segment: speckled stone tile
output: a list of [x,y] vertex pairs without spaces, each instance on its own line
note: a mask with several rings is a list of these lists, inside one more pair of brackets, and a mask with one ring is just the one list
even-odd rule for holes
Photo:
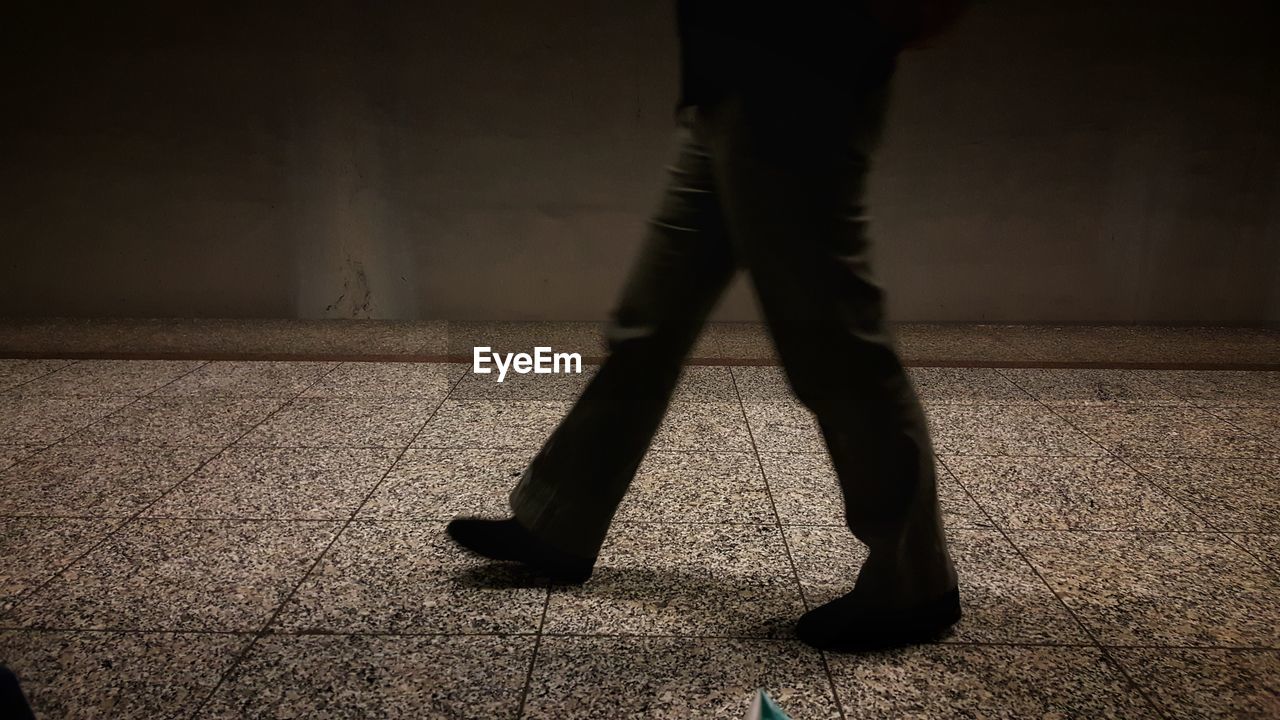
[[335,632],[449,633],[535,632],[546,598],[546,584],[512,565],[491,563],[463,551],[448,539],[440,522],[356,522],[350,524],[278,616],[273,629],[284,632],[328,631]]
[[1143,690],[1170,718],[1201,719],[1280,718],[1280,650],[1163,649],[1112,649],[1111,654]]
[[1059,407],[1064,418],[1121,458],[1150,457],[1250,458],[1280,456],[1280,449],[1268,444],[1199,408],[1135,406],[1121,407],[1077,407]]
[[743,406],[750,428],[752,440],[760,452],[794,452],[817,453],[825,452],[826,446],[816,419],[810,411],[802,405],[790,403],[748,402]]
[[1005,337],[1008,333],[999,326],[984,324],[900,323],[892,325],[892,334],[900,355],[908,362],[965,361],[969,362],[1023,360],[1027,349],[1012,346]]
[[716,718],[740,720],[758,689],[763,687],[791,717],[809,720],[840,717],[820,656],[797,643],[786,641],[631,637],[621,638],[547,636],[541,641],[523,716],[532,720],[594,720],[598,718],[677,720]]
[[50,444],[90,426],[134,401],[134,398],[114,396],[69,397],[46,397],[35,394],[12,391],[0,396],[0,443],[11,445],[30,444]]
[[0,392],[19,386],[70,365],[73,361],[63,360],[0,359]]
[[515,322],[449,321],[448,326],[448,346],[450,354],[472,357],[475,347],[488,347],[497,352],[530,352],[537,346],[551,347],[556,352],[576,352],[585,357],[598,357],[607,353],[604,332],[606,324],[598,322]]
[[772,366],[732,366],[731,371],[740,397],[743,403],[787,403],[801,405],[790,387],[783,368]]
[[570,408],[571,403],[564,401],[493,401],[448,399],[443,403],[411,445],[417,448],[440,448],[537,449],[542,445]]
[[207,395],[237,397],[268,397],[289,398],[298,395],[335,368],[338,363],[330,362],[263,361],[212,361],[188,375],[156,391],[156,395],[171,396]]
[[467,366],[461,379],[450,395],[453,400],[509,401],[513,400],[572,401],[579,396],[599,370],[599,365],[582,364],[580,373],[574,372],[539,374],[535,373],[520,374],[510,370],[500,383],[497,368],[490,363],[491,373],[474,373],[471,366]]
[[693,402],[738,403],[738,395],[730,368],[721,366],[704,366],[688,365],[683,368],[673,396],[673,402],[686,403]]
[[45,447],[43,444],[31,444],[27,445],[0,445],[0,472],[13,466],[26,459],[31,457]]
[[847,719],[913,718],[1156,718],[1160,717],[1097,648],[1077,647],[926,645],[875,654],[832,656],[827,660]]
[[1040,401],[1050,405],[1101,405],[1122,404],[1159,405],[1182,405],[1185,401],[1146,379],[1144,372],[1119,369],[1001,369],[999,373]]
[[[779,517],[783,525],[828,525],[844,527],[845,523],[844,507],[839,482],[828,455],[824,453],[761,453],[760,458]],[[949,527],[988,527],[990,523],[979,507],[970,499],[961,486],[942,466],[938,465],[938,492],[945,525]]]
[[409,397],[390,399],[365,399],[313,397],[294,399],[238,441],[238,445],[260,447],[364,447],[405,448],[424,425],[442,401],[437,398]]
[[0,656],[17,675],[37,718],[167,718],[188,716],[217,684],[218,680],[250,641],[251,635],[200,633],[9,632],[0,635]]
[[652,440],[651,449],[655,451],[684,451],[701,452],[724,451],[750,451],[752,447],[751,439],[740,405],[736,403],[673,401],[668,408],[666,415]]
[[644,522],[710,522],[764,524],[776,522],[773,509],[756,457],[750,452],[714,453],[654,452],[648,454],[642,463],[628,493],[619,508],[616,520]]
[[430,718],[474,720],[515,717],[534,648],[532,636],[485,636],[451,637],[341,635],[307,636],[266,636],[258,640],[196,717],[202,720],[242,718],[296,718],[416,720]]
[[222,519],[317,520],[347,520],[396,460],[397,451],[384,449],[300,449],[231,447],[227,449],[166,495],[145,513],[150,517]]
[[1005,528],[1028,529],[1151,530],[1198,530],[1207,528],[1198,518],[1127,465],[1111,458],[989,457],[949,457],[946,462],[948,468],[998,524]]
[[1064,601],[1103,644],[1116,645],[1238,646],[1275,647],[1280,640],[1280,579],[1222,535],[1206,533],[1145,533],[1015,531],[1010,535]]
[[1280,405],[1280,371],[1149,371],[1145,376],[1166,390],[1197,405],[1216,407],[1233,406],[1243,407]]
[[1106,451],[1083,433],[1049,410],[1036,405],[980,405],[976,406],[928,405],[926,409],[935,451],[941,455],[1042,456],[1102,456]]
[[262,421],[281,406],[282,400],[226,397],[200,397],[162,398],[154,396],[143,397],[127,407],[65,440],[66,444],[131,444],[174,447],[226,446]]
[[1035,399],[1007,379],[997,370],[990,368],[929,368],[909,368],[908,373],[920,399],[925,403],[966,405],[981,404],[1034,404]]
[[409,397],[443,399],[469,367],[459,364],[404,362],[345,362],[323,376],[303,393],[302,397],[391,398]]
[[695,357],[712,357],[734,359],[777,360],[776,350],[763,323],[745,322],[711,322],[705,327],[695,352]]
[[[118,520],[63,518],[0,518],[0,612],[6,611],[26,595],[100,540],[119,524]],[[1,623],[10,624],[6,617]]]
[[1234,408],[1213,408],[1209,410],[1212,414],[1234,426],[1239,428],[1268,443],[1275,448],[1280,449],[1280,405],[1269,407]]
[[733,525],[617,524],[613,526],[597,561],[594,576],[581,587],[554,587],[543,631],[554,634],[597,634],[762,637],[788,637],[803,608],[778,527]]
[[508,496],[533,454],[531,450],[456,449],[408,449],[398,461],[362,508],[358,517],[365,520],[447,520],[459,514],[499,517],[510,515]]
[[[1082,643],[1088,641],[1080,628],[1050,590],[998,531],[989,529],[949,529],[947,533],[950,550],[959,578],[963,617],[944,642]],[[788,527],[784,529],[809,607],[816,607],[850,591],[867,554],[865,548],[848,530],[832,527]]]
[[1280,534],[1238,533],[1229,534],[1231,540],[1243,547],[1257,559],[1272,568],[1275,572],[1280,573]]
[[1228,531],[1280,532],[1280,459],[1266,460],[1220,460],[1136,458],[1127,461],[1150,481],[1183,502],[1217,529]]
[[203,361],[127,360],[84,360],[26,384],[23,390],[51,397],[64,396],[97,395],[138,396],[144,395],[180,378],[203,365]]
[[6,616],[5,623],[27,628],[180,631],[258,631],[338,531],[340,523],[236,521],[138,520],[129,523]]
[[0,497],[0,515],[44,516],[127,517],[141,510],[192,473],[203,462],[215,454],[219,448],[151,448],[123,445],[99,446],[73,445],[54,445],[29,461],[0,474],[5,491]]

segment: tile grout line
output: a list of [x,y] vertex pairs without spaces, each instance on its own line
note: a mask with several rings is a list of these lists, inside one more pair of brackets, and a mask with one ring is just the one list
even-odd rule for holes
[[[1002,526],[996,524],[997,529],[1005,536],[1006,540],[1041,579],[1064,607],[1083,629],[1087,636],[1093,639],[1099,651],[1110,664],[1116,668],[1134,690],[1158,713],[1163,717],[1169,717],[1168,712],[1150,696],[1136,681],[1126,667],[1115,658],[1101,642],[1097,635],[1082,621],[1035,565],[1031,562],[1022,549],[1015,543]],[[1078,432],[1082,434],[1092,442],[1102,447],[1107,456],[1118,461],[1135,472],[1139,472],[1101,442],[1043,401],[1039,401],[1040,405]],[[1005,378],[1016,385],[1016,381],[1001,373]],[[1146,475],[1138,473],[1146,482]],[[963,487],[963,482],[953,474]],[[1156,488],[1163,492],[1162,488]],[[1194,517],[1200,517],[1194,513]]]
[[[71,567],[96,550],[118,534],[120,530],[132,522],[172,489],[185,481],[213,458],[211,457],[200,463],[189,473],[174,483],[150,503],[140,509],[132,515],[119,517],[93,518],[115,522],[119,520],[104,535],[82,552],[76,555],[34,588],[25,593],[12,605],[0,612],[0,619],[10,617],[13,612],[51,584]],[[52,447],[61,443],[71,436],[84,431],[150,396],[162,388],[187,377],[206,366],[209,362],[205,362],[139,396],[132,401],[58,439],[35,453],[3,471],[8,472]],[[47,373],[43,378],[54,373]],[[63,368],[76,364],[72,363]]]
[[[1110,531],[1096,530],[1087,532],[1120,532],[1202,534],[1223,535],[1231,545],[1242,551],[1252,558],[1270,574],[1280,576],[1280,569],[1275,568],[1230,536],[1234,533],[1250,533],[1246,531],[1227,531],[1222,529],[1147,473],[1134,466],[1127,457],[1115,453],[1052,406],[1037,399],[1041,405],[1074,429],[1102,446],[1108,457],[1128,468],[1150,486],[1205,525],[1208,530],[1152,530],[1128,531],[1114,530]],[[1182,405],[1153,405],[1158,408],[1172,407],[1197,410],[1217,419],[1252,437],[1258,437],[1249,431],[1213,414],[1211,408],[1198,405],[1190,398],[1147,378],[1136,377],[1139,382],[1178,399]],[[1196,460],[1219,461],[1262,461],[1275,460],[1278,458],[1230,458],[1189,456],[1141,456],[1147,460],[1170,460],[1175,461]],[[1120,407],[1144,408],[1153,406],[1140,403]],[[1267,440],[1258,438],[1265,445],[1272,445]],[[1001,374],[1010,382],[1017,384],[1015,380]],[[1096,407],[1109,407],[1105,404]]]
[[522,720],[525,716],[525,711],[528,698],[531,689],[533,676],[536,668],[539,651],[542,641],[545,636],[545,623],[549,608],[551,593],[551,586],[549,582],[544,600],[544,605],[538,627],[534,637],[534,645],[525,679],[517,707],[515,716],[516,720]]
[[[778,513],[776,503],[754,436],[738,384],[736,374],[731,366],[729,374],[737,401],[738,408],[744,422],[751,445],[753,456],[760,474],[780,538],[791,569],[793,578],[805,612],[810,610],[804,587],[789,542],[785,528]],[[826,652],[819,650],[818,654],[837,710],[841,719],[847,718],[843,705]]]
[[[382,486],[390,473],[412,446],[414,441],[443,405],[448,396],[446,391],[431,413],[399,452],[396,457],[338,530],[282,600],[260,628],[220,675],[217,682],[196,705],[188,717],[194,719],[213,698],[229,677],[233,675],[259,641],[269,633],[271,626],[287,606],[297,592],[327,555],[369,500]],[[337,363],[261,422],[264,422],[281,409],[306,393],[346,363]],[[462,381],[463,372],[453,386]],[[250,432],[263,423],[258,423]],[[236,441],[246,436],[242,434]]]

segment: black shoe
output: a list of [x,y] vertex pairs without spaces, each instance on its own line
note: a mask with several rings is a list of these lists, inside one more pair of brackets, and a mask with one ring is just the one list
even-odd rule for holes
[[595,559],[576,556],[548,546],[536,538],[512,518],[501,520],[462,517],[453,519],[447,526],[447,534],[465,549],[492,560],[516,562],[527,566],[534,571],[557,582],[577,584],[584,582],[591,576]]
[[913,608],[895,609],[869,609],[854,600],[851,593],[805,613],[797,623],[796,632],[800,640],[812,647],[825,650],[866,651],[934,641],[961,618],[961,610],[958,589],[953,589],[933,601]]

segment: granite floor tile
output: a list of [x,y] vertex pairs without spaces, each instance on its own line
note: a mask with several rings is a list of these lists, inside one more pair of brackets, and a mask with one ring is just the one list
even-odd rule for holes
[[828,661],[847,718],[874,720],[883,718],[1156,718],[1160,717],[1097,648],[1080,647],[925,645],[896,651],[857,656],[831,656]]
[[1280,405],[1266,407],[1230,408],[1210,408],[1210,412],[1217,417],[1236,427],[1241,429],[1279,449],[1280,449]]
[[1107,645],[1239,646],[1275,647],[1280,639],[1280,579],[1224,536],[1210,533],[1144,533],[1013,531],[1012,539],[1091,632]]
[[481,321],[449,321],[448,326],[448,346],[450,355],[473,357],[475,347],[487,347],[496,352],[522,352],[531,353],[536,346],[551,347],[556,352],[580,353],[584,358],[603,356],[607,351],[604,333],[605,324],[597,322],[503,322]]
[[1099,456],[1105,454],[1105,450],[1083,433],[1046,408],[1035,405],[980,405],[974,406],[926,405],[935,451],[941,455],[1040,456]]
[[33,456],[46,446],[42,444],[26,445],[0,445],[0,471],[3,471]]
[[203,365],[204,361],[130,360],[84,360],[33,381],[23,386],[23,390],[50,397],[92,395],[139,396],[147,394],[189,373]]
[[1268,444],[1199,408],[1183,407],[1128,406],[1124,407],[1061,407],[1057,410],[1071,423],[1117,456],[1123,458],[1146,457],[1251,458],[1280,456],[1280,450]]
[[0,612],[6,611],[80,555],[87,551],[118,525],[119,521],[103,519],[65,518],[0,518]]
[[746,402],[744,408],[754,443],[759,452],[794,452],[817,453],[825,452],[826,445],[816,420],[812,413],[802,405],[792,403]]
[[0,497],[0,515],[28,516],[128,517],[141,510],[188,476],[217,452],[219,448],[152,448],[124,445],[98,446],[76,445],[53,445],[26,462],[0,474],[5,491]]
[[[845,526],[845,520],[843,500],[839,482],[827,453],[763,453],[759,455],[780,520],[783,525],[820,525]],[[939,500],[946,527],[989,527],[990,523],[982,511],[965,492],[962,487],[940,463],[937,467]]]
[[1048,405],[1178,405],[1185,404],[1184,400],[1148,380],[1143,372],[1119,369],[1052,369],[1029,368],[1025,369],[1000,369],[1000,373],[1035,398]]
[[545,583],[509,565],[493,564],[462,551],[445,536],[443,522],[370,522],[358,521],[349,525],[278,616],[274,629],[283,632],[492,633],[531,633],[537,629],[547,592]]
[[404,362],[345,362],[323,376],[303,393],[301,397],[341,397],[359,399],[415,397],[442,400],[470,367],[460,364]]
[[23,628],[173,631],[252,631],[260,629],[334,536],[341,524],[243,521],[136,520],[121,529],[6,616],[5,623]]
[[0,634],[0,656],[17,676],[37,718],[163,718],[188,717],[211,691],[242,649],[250,642],[251,635],[199,633],[9,632]]
[[294,399],[238,441],[238,445],[257,447],[360,447],[405,448],[440,405],[440,399],[413,397],[387,399],[359,399],[327,397]]
[[1231,540],[1243,547],[1257,559],[1272,568],[1275,572],[1280,573],[1280,534],[1242,533],[1233,533],[1229,535]]
[[73,363],[69,360],[39,360],[17,359],[0,359],[0,393],[42,377]]
[[683,368],[673,396],[673,401],[682,403],[693,402],[738,403],[738,395],[730,367],[714,366],[700,366],[688,365]]
[[666,638],[565,637],[547,636],[541,641],[523,716],[532,720],[593,720],[600,718],[659,720],[720,718],[737,720],[745,716],[749,700],[763,687],[791,717],[809,720],[840,718],[820,656],[794,642],[757,640]]
[[1159,486],[1200,515],[1213,527],[1221,530],[1272,533],[1280,532],[1280,459],[1266,460],[1222,460],[1135,458],[1127,461],[1152,483]]
[[582,587],[554,587],[548,608],[544,632],[555,634],[678,635],[687,636],[788,637],[803,609],[781,535],[776,527],[725,525],[615,524],[600,553],[593,577]]
[[575,400],[592,380],[599,369],[599,365],[582,364],[579,372],[570,372],[543,374],[534,373],[522,374],[509,370],[501,382],[498,381],[499,373],[493,363],[489,363],[490,373],[475,373],[471,366],[467,366],[461,379],[451,393],[450,398],[454,400],[510,401],[517,400],[556,401],[567,402]]
[[532,450],[461,449],[408,449],[394,466],[357,516],[364,520],[447,520],[460,514],[494,517],[510,515],[508,496],[533,454]]
[[323,449],[247,448],[231,446],[166,495],[146,512],[147,517],[218,519],[309,520],[347,520],[396,460],[397,451],[384,449],[327,448]]
[[0,396],[0,444],[13,445],[47,445],[88,427],[133,402],[135,398],[114,396],[70,397],[47,397],[36,394],[12,391]]
[[444,402],[413,443],[413,448],[536,449],[541,446],[567,412],[571,404],[566,401],[525,401],[455,400],[449,399]]
[[742,403],[756,403],[775,402],[800,404],[791,389],[783,368],[775,366],[732,366],[731,371]]
[[309,636],[267,636],[260,638],[197,716],[202,720],[241,718],[297,718],[415,720],[434,718],[472,720],[515,717],[533,651],[534,638],[525,636],[424,637],[341,635]]
[[[1045,584],[998,531],[987,529],[954,529],[948,531],[949,548],[958,573],[963,616],[945,642],[972,642],[1074,644],[1088,641],[1078,625]],[[784,529],[809,607],[816,607],[850,591],[867,554],[864,546],[843,528],[789,527]]]
[[735,359],[776,360],[776,352],[773,342],[763,324],[748,322],[716,322],[707,324],[699,341],[700,357],[718,357]]
[[750,452],[722,452],[700,453],[676,452],[652,452],[646,456],[616,516],[617,521],[658,522],[697,522],[767,524],[775,522],[773,508],[756,457]]
[[1168,391],[1197,405],[1215,407],[1235,406],[1239,407],[1280,405],[1280,371],[1151,371],[1146,374],[1149,379]]
[[979,404],[1035,404],[1035,399],[1006,378],[998,371],[992,368],[932,368],[910,368],[907,372],[922,402],[936,404],[974,405]]
[[1112,649],[1111,654],[1169,719],[1209,719],[1280,718],[1280,652],[1275,650],[1259,651],[1188,649]]
[[1018,529],[1157,530],[1198,530],[1207,529],[1198,518],[1123,462],[1110,458],[1000,457],[948,457],[946,466],[1001,527]]
[[196,395],[265,398],[291,398],[306,390],[338,365],[332,362],[265,361],[212,361],[195,371],[156,391],[156,395],[171,396],[192,396]]
[[751,437],[739,403],[673,401],[668,408],[665,418],[655,434],[650,448],[655,451],[679,451],[702,452],[725,451],[752,451]]
[[1007,327],[984,324],[899,323],[892,326],[892,334],[900,355],[907,361],[918,362],[961,361],[1025,360],[1026,350],[1012,346],[1007,339]]
[[130,444],[167,447],[201,447],[226,446],[257,425],[280,407],[282,400],[226,397],[158,397],[154,395],[140,399],[116,413],[67,438],[64,443],[85,445]]

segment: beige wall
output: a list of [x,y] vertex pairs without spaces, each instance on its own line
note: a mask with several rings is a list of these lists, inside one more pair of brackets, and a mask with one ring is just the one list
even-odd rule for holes
[[[657,197],[670,147],[677,54],[668,0],[596,0],[361,3],[335,0],[327,3],[131,3],[78,5],[29,2],[4,29],[6,108],[0,122],[0,313],[14,315],[341,317],[485,319],[598,319],[606,312]],[[896,318],[905,320],[1280,323],[1280,60],[1268,1],[1140,2],[990,0],[936,48],[903,58],[889,132],[871,188],[878,258]],[[719,319],[753,319],[751,296],[740,285],[724,300]]]

